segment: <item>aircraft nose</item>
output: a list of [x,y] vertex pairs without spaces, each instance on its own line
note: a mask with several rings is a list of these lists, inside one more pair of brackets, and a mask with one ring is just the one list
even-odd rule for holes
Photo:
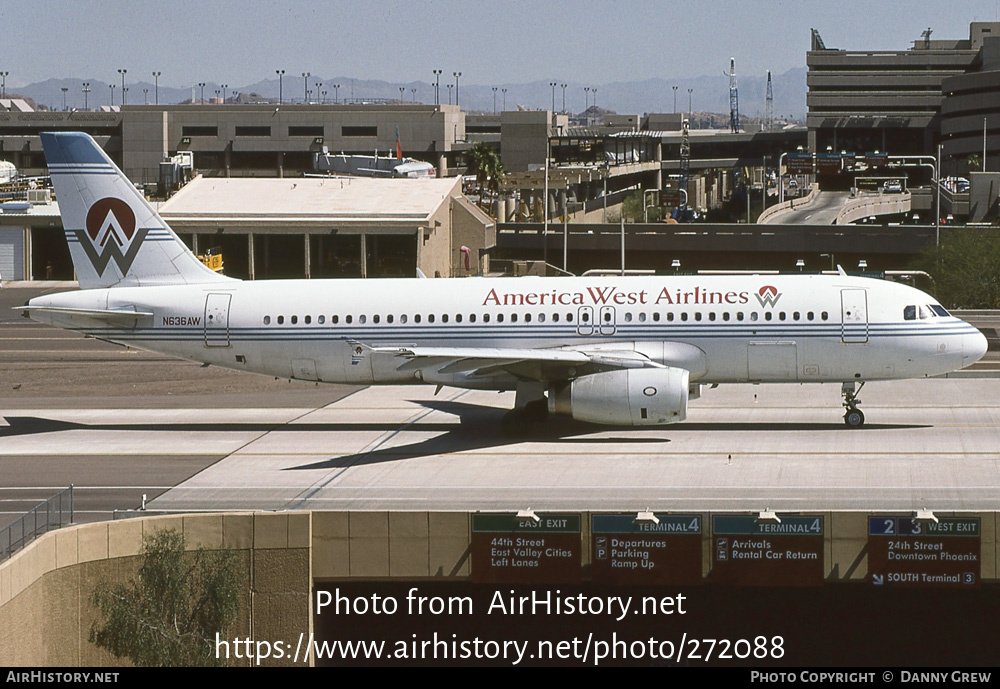
[[980,360],[985,354],[988,348],[987,338],[977,330],[966,335],[963,344],[963,366],[968,366]]

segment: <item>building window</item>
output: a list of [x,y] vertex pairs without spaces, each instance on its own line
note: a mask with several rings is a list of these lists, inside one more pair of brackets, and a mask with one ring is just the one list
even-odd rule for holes
[[288,135],[291,137],[304,136],[315,137],[320,137],[324,136],[324,127],[321,125],[317,126],[289,126],[288,131]]
[[[344,137],[377,137],[378,135],[377,126],[343,126],[341,135]],[[311,129],[313,128],[304,127],[300,129]],[[321,131],[319,135],[323,135]]]
[[200,137],[198,136],[214,137],[218,136],[218,126],[182,126],[182,136],[187,137]]
[[271,128],[268,126],[235,126],[235,136],[240,137],[270,137],[271,133]]

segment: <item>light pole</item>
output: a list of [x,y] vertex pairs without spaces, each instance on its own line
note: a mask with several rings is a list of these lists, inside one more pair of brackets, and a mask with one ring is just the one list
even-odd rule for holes
[[501,91],[503,95],[502,100],[502,111],[506,111],[506,96],[507,88],[502,88]]
[[453,104],[452,103],[452,95],[453,85],[451,84],[447,84],[449,99],[449,105]]
[[148,105],[148,88],[143,88],[144,98],[144,105]]
[[405,87],[401,86],[399,88],[398,86],[400,93],[400,99],[399,99],[401,103],[404,102],[404,97]]
[[63,96],[63,110],[65,111],[67,108],[66,97],[66,93],[70,90],[66,87],[61,87],[61,89]]
[[82,87],[82,92],[84,93],[85,101],[85,105],[84,110],[88,110],[88,96],[92,89],[89,82],[83,82]]
[[435,105],[440,105],[439,90],[439,84],[440,76],[444,70],[438,69],[431,70],[435,77],[434,93],[435,97]]
[[223,105],[226,101],[227,97],[227,92],[228,84],[223,84],[221,85],[222,91],[222,99]]
[[585,95],[585,108],[584,113],[589,107],[589,97],[590,87],[584,87]]
[[416,103],[416,99],[415,94],[416,94],[416,90],[415,88],[411,88],[412,100],[413,103]]
[[689,96],[689,102],[688,119],[690,123],[692,112],[692,98],[693,88],[689,88],[687,89]]
[[493,95],[493,113],[495,116],[496,112],[496,102],[498,87],[492,87]]
[[154,92],[155,104],[159,105],[158,104],[158,77],[163,73],[159,71],[156,71],[151,73],[153,77],[155,82],[154,87]]
[[109,84],[110,94],[110,104],[113,108],[114,102],[114,97],[113,99],[115,85],[113,84]]
[[286,70],[276,70],[276,73],[279,78],[279,105],[282,104],[282,78]]
[[5,82],[6,76],[9,76],[9,71],[0,71],[0,97],[6,98],[6,93]]
[[672,85],[673,95],[673,113],[676,114],[676,100],[677,96],[678,86],[674,85],[673,87]]
[[308,79],[312,74],[308,72],[304,72],[300,74],[304,80],[304,103],[308,97]]
[[458,106],[459,104],[459,79],[462,75],[462,72],[454,72],[453,75],[455,78],[455,105]]
[[335,94],[335,102],[339,104],[339,92],[340,84],[334,84]]
[[555,111],[555,88],[558,84],[555,82],[550,82],[550,84],[552,95],[552,105],[551,109],[554,114]]
[[221,91],[220,89],[215,89],[215,91],[216,99],[219,100],[220,95]]
[[125,86],[125,76],[127,72],[127,69],[118,69],[117,71],[121,76],[123,97],[122,98],[122,105],[127,104],[127,99],[125,94],[127,93]]
[[204,88],[207,84],[204,82],[199,82],[200,92],[200,100],[201,104],[205,104],[204,95]]
[[322,93],[322,99],[321,103],[325,105],[326,98],[328,93],[328,90],[323,90]]
[[591,89],[594,97],[593,102],[592,104],[595,109],[597,108],[596,104],[596,100],[597,88],[595,87]]

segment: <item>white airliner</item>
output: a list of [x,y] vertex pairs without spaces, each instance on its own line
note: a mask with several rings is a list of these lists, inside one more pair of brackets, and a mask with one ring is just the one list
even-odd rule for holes
[[555,412],[588,422],[640,426],[684,421],[689,399],[698,397],[702,385],[756,382],[841,383],[847,426],[864,424],[857,394],[866,381],[936,376],[970,365],[986,353],[986,339],[977,329],[950,314],[931,296],[902,284],[845,275],[694,276],[242,281],[218,275],[202,265],[88,135],[80,133],[42,133],[42,140],[81,290],[33,298],[25,308],[31,318],[104,340],[217,366],[286,378],[333,383],[419,383],[489,390],[516,390],[515,408],[504,417],[504,429],[515,432]]

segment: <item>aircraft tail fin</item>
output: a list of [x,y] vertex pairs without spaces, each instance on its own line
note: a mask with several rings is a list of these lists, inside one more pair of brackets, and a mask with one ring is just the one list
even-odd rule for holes
[[77,132],[46,132],[40,134],[75,269],[81,288],[212,283],[232,280],[210,270],[189,250],[113,162],[88,134]]

